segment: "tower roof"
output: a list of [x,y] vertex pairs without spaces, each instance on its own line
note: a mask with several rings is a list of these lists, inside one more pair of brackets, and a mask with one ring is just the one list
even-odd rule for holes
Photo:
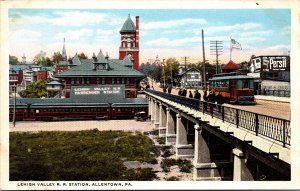
[[104,55],[103,54],[101,48],[97,56],[97,60],[105,59]]
[[224,66],[223,67],[222,69],[228,69],[232,70],[235,69],[239,69],[240,67],[240,66],[236,64],[231,60]]
[[130,14],[129,14],[127,19],[123,25],[120,31],[121,32],[135,32],[136,30],[135,24],[133,22],[130,17]]

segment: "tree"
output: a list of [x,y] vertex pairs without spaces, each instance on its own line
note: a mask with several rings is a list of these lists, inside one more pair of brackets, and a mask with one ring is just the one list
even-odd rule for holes
[[53,63],[49,57],[46,57],[45,62],[44,61],[43,66],[53,66],[54,63]]
[[165,74],[165,78],[167,83],[171,83],[176,74],[178,74],[179,68],[179,62],[174,58],[169,58],[166,60],[166,64],[164,66],[164,71],[166,73],[162,75],[164,76]]
[[60,63],[58,62],[62,60],[62,56],[60,52],[56,52],[52,55],[52,59],[51,57],[53,63],[55,64]]
[[39,52],[41,53],[39,53],[34,57],[33,62],[33,63],[37,65],[41,65],[45,60],[45,57],[46,53],[42,51]]
[[78,56],[79,59],[88,59],[88,58],[82,51]]
[[38,98],[45,97],[47,96],[46,85],[47,81],[45,80],[40,80],[35,82],[34,82],[26,87],[26,89],[20,92],[20,96],[24,98]]
[[19,64],[18,58],[15,56],[13,56],[9,55],[9,64],[10,64],[14,65]]

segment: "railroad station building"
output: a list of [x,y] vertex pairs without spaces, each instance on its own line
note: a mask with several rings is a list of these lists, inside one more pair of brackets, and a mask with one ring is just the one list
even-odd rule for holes
[[81,86],[112,85],[121,84],[125,86],[125,98],[137,98],[137,91],[139,87],[139,82],[146,76],[138,71],[139,65],[139,16],[136,16],[136,24],[134,24],[129,14],[128,17],[124,23],[120,31],[121,39],[119,50],[119,59],[110,59],[107,53],[105,57],[100,48],[98,55],[96,56],[95,52],[92,59],[79,59],[77,54],[71,59],[67,59],[65,44],[65,39],[64,42],[62,52],[62,59],[58,64],[55,70],[56,71],[55,78],[58,78],[64,87],[62,95],[69,99],[71,87]]

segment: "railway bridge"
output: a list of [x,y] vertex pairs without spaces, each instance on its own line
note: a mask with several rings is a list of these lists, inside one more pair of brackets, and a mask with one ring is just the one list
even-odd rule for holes
[[232,180],[236,181],[267,180],[291,180],[291,175],[290,162],[291,164],[290,142],[291,132],[289,120],[272,117],[251,112],[198,100],[147,89],[146,94],[149,106],[147,111],[151,117],[151,121],[159,131],[159,136],[166,138],[166,145],[174,145],[176,152],[176,158],[189,158],[193,159],[193,180]]

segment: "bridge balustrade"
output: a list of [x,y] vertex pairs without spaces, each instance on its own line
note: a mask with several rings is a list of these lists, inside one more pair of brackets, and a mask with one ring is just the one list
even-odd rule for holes
[[153,94],[196,110],[203,112],[203,113],[222,120],[223,121],[230,123],[236,126],[236,128],[243,128],[253,132],[255,132],[256,136],[261,135],[283,143],[283,147],[290,144],[291,130],[290,125],[290,121],[265,115],[247,111],[226,106],[221,105],[209,102],[197,100],[196,99],[179,96],[147,89],[146,92]]

